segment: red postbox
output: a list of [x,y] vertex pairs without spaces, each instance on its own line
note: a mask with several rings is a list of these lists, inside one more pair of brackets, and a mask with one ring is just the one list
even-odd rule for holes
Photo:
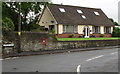
[[46,38],[42,38],[42,44],[45,45],[46,45]]

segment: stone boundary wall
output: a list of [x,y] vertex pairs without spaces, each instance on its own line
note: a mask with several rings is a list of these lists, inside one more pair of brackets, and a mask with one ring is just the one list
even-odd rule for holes
[[[118,40],[89,40],[85,41],[87,40],[81,41],[57,41],[55,37],[55,35],[52,35],[47,33],[31,32],[22,32],[21,37],[20,43],[21,45],[21,52],[32,51],[37,51],[52,50],[60,50],[75,49],[81,48],[94,47],[98,47],[111,46],[115,46],[120,45],[120,39]],[[17,53],[18,41],[18,37],[17,32],[5,32],[3,35],[3,44],[9,43],[13,43],[15,45],[14,48],[15,49],[9,48],[4,48],[3,51],[4,49],[3,53],[6,55],[7,54],[13,54]],[[47,44],[45,45],[42,44],[42,38],[44,37],[46,38]]]

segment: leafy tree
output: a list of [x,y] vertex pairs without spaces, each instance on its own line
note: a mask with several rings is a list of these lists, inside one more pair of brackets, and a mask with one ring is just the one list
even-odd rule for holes
[[114,24],[114,25],[118,26],[118,23],[117,22],[113,22]]
[[118,26],[118,23],[116,22],[111,18],[109,18],[110,22],[111,20],[114,25]]
[[15,31],[13,30],[15,29],[13,21],[11,19],[7,17],[3,18],[2,22],[2,26],[3,30],[11,31]]
[[113,22],[115,21],[111,18],[108,19]]
[[[21,23],[22,31],[31,31],[33,29],[33,25],[36,24],[37,21],[41,12],[42,8],[41,6],[43,6],[49,4],[48,2],[21,2],[21,4],[19,3],[17,2],[3,2],[3,9],[2,14],[3,12],[3,17],[7,17],[12,19],[14,24],[15,24],[15,29],[17,32],[18,28],[18,24],[19,18],[18,20],[19,10],[19,6],[21,5],[21,11],[20,10],[21,16]],[[36,26],[35,28],[37,28]]]
[[18,29],[18,13],[15,12],[13,8],[11,8],[6,4],[8,3],[2,2],[2,20],[7,17],[12,20],[15,25],[15,29],[13,30],[17,31]]
[[[114,27],[113,30],[112,36],[115,37],[120,37],[120,29],[117,27]],[[113,23],[115,26],[116,26],[120,25],[111,18],[109,18]]]

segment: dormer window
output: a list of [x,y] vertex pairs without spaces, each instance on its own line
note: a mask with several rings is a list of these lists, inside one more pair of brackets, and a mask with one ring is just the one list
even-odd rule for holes
[[60,8],[58,9],[62,12],[65,12],[65,9],[64,8]]
[[96,15],[100,15],[98,12],[94,11],[95,16]]
[[77,10],[78,13],[83,13],[82,10]]
[[83,19],[86,19],[86,16],[85,15],[81,15]]

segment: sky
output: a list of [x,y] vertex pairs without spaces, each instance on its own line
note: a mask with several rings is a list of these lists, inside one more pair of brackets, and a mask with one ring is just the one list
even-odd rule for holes
[[108,17],[109,18],[113,18],[117,23],[118,21],[118,3],[120,0],[52,0],[53,3],[57,4],[61,4],[62,3],[64,5],[69,5],[78,6],[87,7],[94,8],[98,8],[102,9],[102,10]]

